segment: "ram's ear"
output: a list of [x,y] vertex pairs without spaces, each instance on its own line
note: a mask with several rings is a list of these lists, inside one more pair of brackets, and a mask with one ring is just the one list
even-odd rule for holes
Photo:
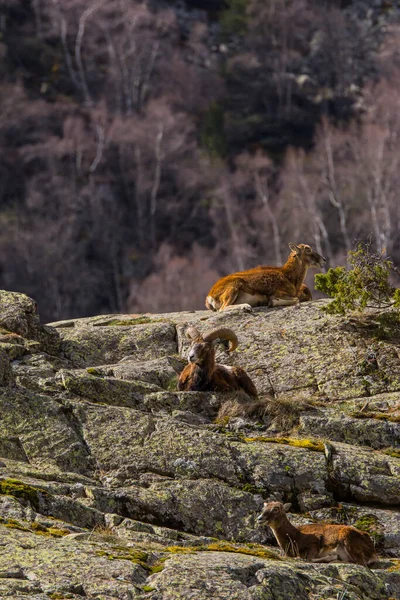
[[283,508],[286,514],[289,511],[292,505],[291,503],[287,503],[283,505]]
[[300,251],[299,247],[292,243],[288,243],[289,247],[292,252],[296,252],[297,255]]

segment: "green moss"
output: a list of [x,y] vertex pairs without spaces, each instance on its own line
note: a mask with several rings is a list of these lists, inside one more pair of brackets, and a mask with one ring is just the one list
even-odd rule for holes
[[144,317],[135,319],[120,320],[116,319],[107,323],[106,326],[130,326],[140,324],[144,324],[152,322],[152,319],[149,317]]
[[103,377],[103,374],[100,370],[93,367],[90,367],[86,369],[86,372],[91,375],[99,377]]
[[8,528],[12,529],[16,529],[39,535],[58,538],[70,534],[70,531],[66,529],[62,529],[51,527],[49,528],[40,524],[36,522],[26,523],[22,523],[14,519],[0,517],[0,523],[2,523]]
[[242,487],[242,491],[247,492],[253,494],[262,494],[266,491],[263,488],[257,487],[251,484],[247,483]]
[[230,416],[222,416],[224,417],[219,417],[215,418],[214,423],[221,426],[219,432],[222,433],[226,433],[226,429],[225,428],[229,423],[231,419]]
[[40,500],[40,496],[48,496],[49,494],[45,490],[31,486],[15,479],[8,478],[6,479],[0,480],[0,495],[7,495],[26,500],[37,510],[39,509]]
[[235,544],[225,541],[218,541],[207,545],[187,547],[171,546],[166,548],[167,551],[171,553],[180,553],[189,554],[199,552],[227,552],[250,555],[259,557],[259,558],[280,560],[280,558],[273,552],[258,544]]
[[148,585],[144,585],[143,587],[142,585],[142,590],[145,592],[150,592],[155,590],[156,588],[152,586]]
[[228,542],[223,542],[221,541],[202,547],[203,552],[204,551],[229,552],[256,556],[260,558],[269,559],[275,559],[279,560],[279,557],[274,553],[260,545],[253,544],[249,545],[235,545]]
[[165,319],[153,319],[150,317],[144,316],[136,318],[128,319],[115,319],[110,321],[106,323],[100,323],[98,324],[94,323],[94,326],[133,326],[143,324],[163,322],[169,322]]
[[320,452],[324,452],[325,447],[323,442],[316,440],[303,439],[280,437],[267,437],[259,436],[257,437],[252,437],[244,438],[244,441],[250,443],[255,442],[274,443],[287,445],[295,447],[304,448],[314,451]]
[[168,559],[168,556],[164,556],[155,564],[153,566],[149,567],[149,570],[150,574],[155,574],[160,572],[164,569],[166,560]]
[[382,531],[382,527],[379,521],[375,515],[371,514],[368,514],[361,517],[354,523],[354,527],[362,531],[366,532],[371,536],[374,541],[375,545],[379,546],[383,542],[384,538]]
[[176,375],[170,378],[167,383],[166,388],[167,391],[171,391],[172,392],[177,390],[177,388],[178,376]]
[[[400,560],[398,559],[392,559],[392,566],[388,568],[388,572],[400,572]],[[390,598],[389,600],[391,600]]]
[[71,599],[75,597],[73,594],[60,592],[54,592],[49,594],[49,598],[52,600],[67,600]]
[[150,568],[150,572],[151,574],[155,574],[160,572],[164,569],[164,565],[162,565],[158,564]]
[[221,521],[219,521],[215,523],[215,530],[220,533],[222,533],[224,530],[223,525]]
[[49,536],[58,538],[63,537],[72,533],[68,530],[51,527],[52,528],[47,528],[45,532],[42,532],[43,535],[47,535]]
[[359,412],[349,412],[350,416],[354,418],[365,419],[373,419],[384,420],[397,423],[400,422],[400,415],[392,415],[387,413],[373,412]]
[[392,457],[400,459],[400,450],[390,447],[382,450],[380,451],[383,453]]
[[114,547],[111,552],[103,550],[97,550],[95,555],[107,558],[109,560],[126,560],[139,565],[143,567],[146,571],[151,572],[151,568],[147,563],[148,558],[148,554],[143,551],[125,547]]
[[29,528],[24,525],[13,519],[6,519],[4,523],[7,528],[13,529],[17,529],[23,531],[29,532],[30,531]]
[[170,546],[166,548],[166,551],[173,554],[190,554],[196,552],[196,550],[201,547],[200,546],[196,547],[186,546]]

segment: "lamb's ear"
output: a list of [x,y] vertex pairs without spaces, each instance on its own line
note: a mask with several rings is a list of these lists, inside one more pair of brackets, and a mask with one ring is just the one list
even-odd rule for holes
[[286,513],[289,511],[292,505],[291,503],[287,503],[283,505],[283,508]]
[[299,252],[299,248],[294,244],[292,243],[290,243],[288,244],[291,251],[296,252],[297,255]]

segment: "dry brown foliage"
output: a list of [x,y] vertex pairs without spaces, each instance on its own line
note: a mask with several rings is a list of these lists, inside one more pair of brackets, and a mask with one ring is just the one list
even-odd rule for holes
[[291,431],[299,422],[299,417],[301,413],[313,407],[305,401],[297,399],[274,398],[268,395],[260,397],[256,400],[252,401],[242,396],[229,399],[221,404],[216,420],[217,424],[227,425],[231,419],[238,418],[253,419],[274,427],[276,431],[284,433]]

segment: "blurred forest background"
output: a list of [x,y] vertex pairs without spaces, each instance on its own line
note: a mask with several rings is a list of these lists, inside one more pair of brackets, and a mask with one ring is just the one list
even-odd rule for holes
[[400,204],[397,197],[400,177],[400,3],[386,0],[113,0],[1,0],[0,19],[0,287],[29,294],[39,302],[42,319],[51,320],[109,312],[161,311],[202,308],[206,292],[220,275],[262,264],[283,264],[288,254],[287,242],[308,243],[327,257],[329,266],[342,265],[353,242],[372,234],[378,249],[386,248],[394,261],[400,264]]

